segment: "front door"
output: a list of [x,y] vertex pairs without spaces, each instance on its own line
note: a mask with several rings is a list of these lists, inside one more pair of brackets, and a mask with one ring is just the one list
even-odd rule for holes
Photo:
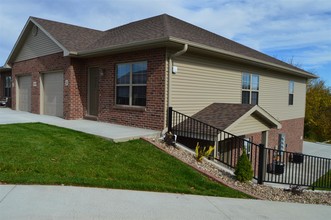
[[99,115],[98,114],[99,93],[99,68],[95,67],[91,68],[89,68],[88,75],[88,115],[95,116]]

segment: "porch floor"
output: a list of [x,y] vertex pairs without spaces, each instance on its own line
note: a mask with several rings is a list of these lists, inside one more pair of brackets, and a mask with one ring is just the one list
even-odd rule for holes
[[128,140],[137,139],[141,137],[160,137],[160,131],[139,128],[120,125],[88,120],[81,119],[77,120],[67,120],[57,117],[52,116],[44,115],[33,114],[28,112],[16,111],[9,108],[0,108],[0,124],[28,123],[31,122],[39,122],[66,128],[103,137],[111,140],[115,142],[123,142]]

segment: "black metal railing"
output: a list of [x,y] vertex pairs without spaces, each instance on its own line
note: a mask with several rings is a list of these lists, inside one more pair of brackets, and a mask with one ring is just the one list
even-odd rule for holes
[[331,188],[331,159],[318,157],[273,149],[267,148],[262,144],[257,144],[212,126],[193,118],[174,110],[170,107],[168,111],[168,131],[177,135],[177,141],[185,145],[190,148],[194,149],[198,141],[202,145],[208,146],[210,145],[215,146],[214,158],[231,168],[234,169],[240,156],[245,148],[253,169],[254,177],[260,185],[264,182],[269,182],[282,184],[308,186],[315,188]]
[[219,134],[219,129],[216,128],[193,118],[181,113],[174,110],[170,107],[169,116],[169,120],[170,118],[168,129],[172,132],[179,136],[183,136],[185,137],[199,139],[201,140],[214,141],[217,136],[218,132]]
[[252,163],[253,170],[255,179],[258,179],[258,172],[259,162],[258,158],[259,152],[259,145],[256,144],[245,139],[232,134],[200,121],[174,110],[170,106],[168,113],[169,116],[168,121],[168,131],[169,131],[177,135],[177,141],[181,143],[190,148],[194,149],[198,141],[202,145],[211,145],[216,147],[214,155],[214,159],[218,160],[229,167],[234,169],[240,156],[245,148],[249,158]]
[[264,178],[264,182],[269,182],[276,183],[293,185],[308,186],[314,188],[331,188],[331,159],[325,158],[309,155],[277,150],[273,149],[266,148],[266,163],[267,169]]
[[250,141],[221,130],[219,130],[218,140],[217,145],[217,156],[215,159],[230,167],[234,169],[236,167],[238,160],[244,149],[250,161],[251,161],[255,179],[258,179],[258,173],[259,161],[258,159],[260,146]]

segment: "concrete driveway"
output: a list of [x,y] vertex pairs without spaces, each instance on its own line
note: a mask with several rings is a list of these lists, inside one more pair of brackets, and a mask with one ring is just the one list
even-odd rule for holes
[[26,123],[33,122],[40,122],[48,124],[71,129],[103,137],[112,140],[116,142],[120,142],[138,138],[142,137],[146,137],[153,136],[157,137],[160,135],[160,131],[151,130],[113,124],[94,121],[86,120],[67,120],[57,117],[45,115],[32,114],[27,112],[17,111],[12,110],[8,108],[0,108],[0,124]]

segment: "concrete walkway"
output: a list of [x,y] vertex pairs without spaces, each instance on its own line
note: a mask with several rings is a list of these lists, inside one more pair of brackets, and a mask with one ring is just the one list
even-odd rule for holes
[[148,220],[151,219],[178,219],[182,220],[189,219],[206,219],[210,220],[215,219],[280,219],[284,220],[289,219],[298,219],[302,220],[307,219],[329,219],[331,212],[331,206],[315,205],[309,205],[255,200],[235,199],[215,197],[149,192],[122,190],[59,186],[44,186],[0,185],[0,220],[25,219],[41,220],[48,219],[140,219]]
[[32,114],[27,112],[17,111],[12,110],[8,108],[0,108],[0,124],[26,123],[33,122],[40,122],[48,124],[67,128],[103,137],[112,140],[116,142],[120,142],[139,138],[143,136],[145,137],[150,136],[159,136],[161,132],[152,130],[138,128],[119,125],[87,120],[67,120],[57,117],[45,115]]
[[321,157],[326,158],[330,158],[331,160],[331,144],[320,143],[316,143],[308,142],[304,141],[303,146],[303,153],[306,154]]

